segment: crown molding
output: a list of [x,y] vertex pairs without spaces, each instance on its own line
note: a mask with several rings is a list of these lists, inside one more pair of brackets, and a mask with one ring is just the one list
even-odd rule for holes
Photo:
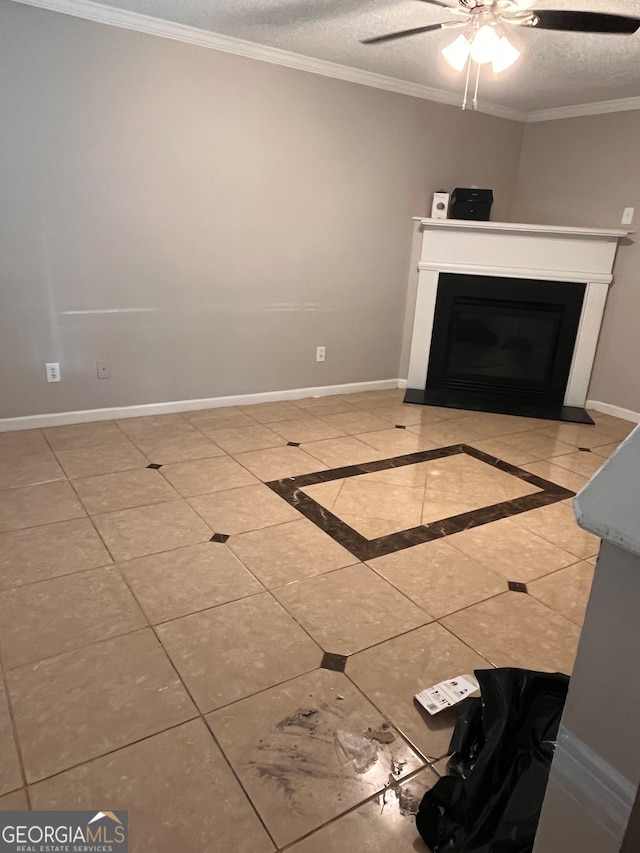
[[[237,55],[328,77],[444,104],[460,107],[462,96],[454,93],[332,62],[302,55],[272,47],[127,10],[118,9],[88,0],[11,0],[18,3],[36,7],[108,25],[131,30]],[[478,103],[478,111],[494,116],[522,122],[526,121],[527,113],[483,101]]]
[[627,98],[573,105],[530,112],[525,119],[527,123],[595,115],[640,109],[640,97]]
[[[11,0],[24,5],[28,5],[104,24],[246,57],[353,83],[457,107],[461,107],[461,96],[455,93],[316,58],[304,56],[296,53],[127,10],[119,9],[89,0]],[[572,105],[528,112],[482,101],[478,105],[478,112],[515,121],[530,123],[640,109],[640,96],[606,101]]]

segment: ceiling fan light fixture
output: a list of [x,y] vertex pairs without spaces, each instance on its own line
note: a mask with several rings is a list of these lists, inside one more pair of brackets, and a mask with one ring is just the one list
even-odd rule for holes
[[448,63],[457,71],[462,71],[468,60],[471,48],[470,43],[464,35],[460,35],[455,41],[440,51]]
[[505,70],[514,64],[520,56],[520,51],[513,46],[506,36],[502,36],[499,41],[498,45],[492,59],[492,65],[494,73],[499,73]]
[[493,26],[487,24],[480,27],[475,34],[471,42],[470,49],[470,54],[473,61],[480,65],[487,64],[493,60],[499,49],[500,43],[500,39]]

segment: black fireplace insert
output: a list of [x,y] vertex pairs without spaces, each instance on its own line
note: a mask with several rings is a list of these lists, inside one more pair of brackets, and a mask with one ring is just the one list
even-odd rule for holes
[[442,273],[439,278],[426,388],[407,390],[405,402],[514,414],[587,423],[594,423],[583,408],[563,406],[586,288],[584,283],[521,279]]

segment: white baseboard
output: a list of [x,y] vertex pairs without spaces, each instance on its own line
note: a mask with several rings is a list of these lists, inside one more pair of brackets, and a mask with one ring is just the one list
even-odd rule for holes
[[175,401],[120,407],[104,408],[34,415],[0,419],[0,432],[65,425],[79,423],[145,416],[241,405],[245,406],[259,403],[291,400],[342,394],[350,394],[366,391],[385,390],[406,387],[406,381],[397,379],[383,380],[304,388],[202,399]]
[[557,737],[557,744],[550,776],[550,780],[570,797],[573,801],[592,821],[619,841],[623,838],[634,802],[637,786],[624,776],[622,772],[608,762],[590,746],[561,724]]
[[635,423],[640,423],[640,413],[614,405],[594,400],[587,400],[585,406],[587,409],[591,409],[595,411]]

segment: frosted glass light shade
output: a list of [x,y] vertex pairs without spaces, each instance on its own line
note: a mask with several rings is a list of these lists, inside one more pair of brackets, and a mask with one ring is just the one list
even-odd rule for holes
[[458,71],[462,71],[468,59],[470,52],[470,44],[464,35],[460,35],[453,43],[443,49],[441,53],[450,65]]
[[470,50],[471,57],[477,64],[486,64],[492,61],[498,50],[500,43],[500,39],[493,27],[488,25],[483,25],[476,33],[471,43]]
[[509,41],[506,36],[502,36],[499,40],[497,47],[492,59],[492,65],[494,73],[498,73],[508,68],[516,62],[520,55],[520,53]]

